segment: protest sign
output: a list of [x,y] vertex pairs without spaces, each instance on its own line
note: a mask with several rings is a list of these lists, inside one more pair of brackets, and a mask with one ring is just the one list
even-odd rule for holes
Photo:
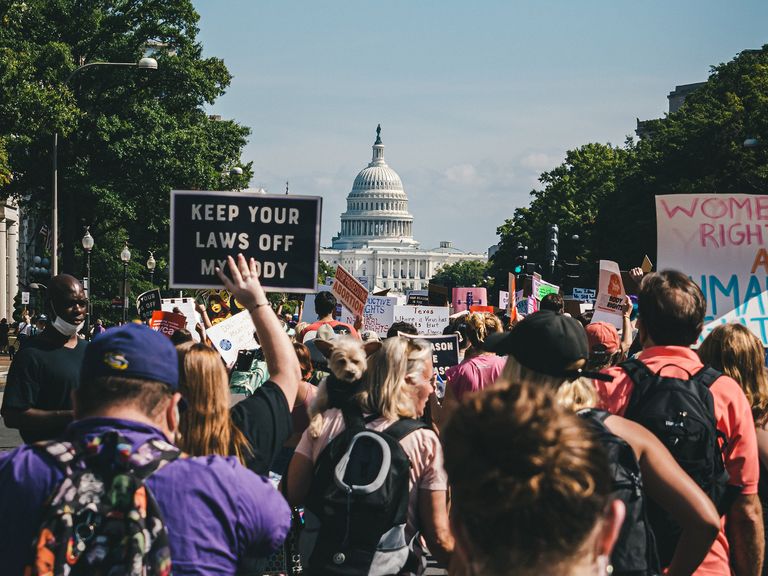
[[202,323],[202,319],[196,308],[194,298],[186,297],[182,298],[161,299],[160,309],[164,311],[172,312],[176,310],[186,318],[186,328],[191,334],[196,343],[200,341],[200,337],[196,330],[196,323]]
[[508,285],[509,301],[507,307],[507,311],[509,316],[511,320],[517,320],[517,310],[518,294],[516,286],[516,276],[512,273],[508,273]]
[[510,302],[510,292],[501,290],[499,292],[499,308],[507,312],[509,308]]
[[449,290],[448,288],[437,284],[429,283],[428,288],[429,306],[449,306]]
[[152,313],[157,310],[161,310],[161,296],[159,288],[142,293],[137,297],[136,306],[139,317],[143,322],[147,322],[152,317]]
[[488,305],[487,293],[486,288],[470,287],[463,287],[459,288],[453,288],[452,296],[453,308],[455,312],[457,311],[468,310],[473,305]]
[[214,270],[217,266],[225,270],[226,257],[241,252],[248,258],[254,258],[261,283],[267,290],[287,292],[313,292],[316,287],[322,198],[290,195],[254,195],[235,192],[173,190],[171,194],[170,237],[170,286],[174,288],[219,288],[221,284]]
[[675,269],[689,275],[701,288],[708,303],[702,339],[717,325],[727,322],[740,322],[760,338],[764,346],[768,346],[768,231],[765,226],[768,216],[768,195],[727,194],[681,194],[656,196],[657,232],[658,253],[656,266],[658,270]]
[[647,255],[645,255],[643,259],[643,261],[641,265],[641,268],[644,274],[648,274],[652,271],[653,267],[652,263]]
[[549,294],[558,294],[560,290],[559,286],[552,284],[542,280],[538,280],[537,285],[537,289],[535,294],[536,298],[540,301]]
[[368,296],[368,290],[353,276],[349,274],[343,266],[338,265],[336,271],[335,279],[331,289],[333,294],[341,304],[357,315],[362,315]]
[[154,310],[149,321],[149,326],[153,329],[164,334],[169,337],[177,330],[184,328],[186,321],[183,315],[170,312]]
[[626,298],[620,270],[617,263],[609,260],[599,260],[599,276],[598,289],[592,322],[602,321],[611,323],[619,329],[623,326],[622,319],[624,306]]
[[30,304],[30,292],[23,291],[21,294],[21,304],[26,305]]
[[495,311],[493,306],[489,306],[471,305],[469,311],[472,313],[489,313],[493,314]]
[[251,350],[259,347],[253,336],[254,326],[249,312],[244,311],[238,313],[208,329],[207,334],[214,346],[220,354],[226,365],[230,366],[236,361],[239,350]]
[[430,306],[429,293],[427,290],[411,290],[407,295],[407,305],[422,306]]
[[448,325],[448,318],[449,314],[448,307],[436,307],[404,306],[399,305],[394,307],[393,322],[407,322],[413,324],[421,335],[436,334],[441,334],[446,325]]
[[584,288],[580,288],[574,287],[572,290],[572,295],[573,299],[588,303],[594,303],[597,294],[596,290],[592,289]]
[[452,366],[459,364],[459,338],[458,334],[444,335],[411,335],[400,332],[399,335],[404,337],[418,339],[426,340],[430,343],[433,353],[432,359],[434,369],[440,378],[438,379],[436,395],[440,398],[444,397],[445,389],[445,381],[444,379],[446,370]]

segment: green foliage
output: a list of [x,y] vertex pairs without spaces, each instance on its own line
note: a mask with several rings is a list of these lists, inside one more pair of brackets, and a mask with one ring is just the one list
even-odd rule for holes
[[318,284],[325,284],[327,278],[334,278],[335,276],[336,269],[333,265],[329,264],[320,258],[318,261]]
[[454,264],[447,265],[440,267],[430,281],[436,284],[449,287],[459,287],[484,286],[489,282],[486,278],[488,274],[488,263],[480,261],[461,261]]
[[[90,225],[96,244],[91,256],[97,316],[106,311],[99,308],[120,293],[123,270],[118,256],[126,239],[134,253],[128,268],[133,296],[150,287],[145,261],[150,249],[159,261],[155,275],[158,285],[166,278],[170,189],[229,189],[246,187],[252,175],[251,164],[242,165],[239,157],[250,130],[232,121],[211,120],[204,109],[223,93],[232,79],[220,58],[203,58],[201,45],[196,41],[198,16],[189,0],[28,0],[0,4],[0,137],[5,137],[13,181],[2,182],[3,162],[0,154],[0,197],[15,197],[39,225],[50,220],[52,134],[59,131],[58,147],[61,263],[60,270],[82,275],[85,259],[79,247],[83,225]],[[81,62],[137,62],[147,51],[147,41],[164,44],[147,54],[158,60],[158,70],[140,70],[134,67],[93,66],[78,71],[66,81]],[[228,169],[235,164],[243,167],[243,176],[228,176]]]
[[[714,67],[707,83],[687,97],[680,111],[646,124],[651,133],[634,147],[624,176],[614,191],[607,197],[597,222],[597,235],[602,257],[616,260],[624,267],[639,265],[644,254],[656,255],[656,224],[654,196],[659,194],[694,193],[739,193],[768,194],[768,44],[761,49],[741,52],[731,62]],[[756,138],[763,144],[756,148],[744,148],[743,143],[746,138]]]
[[507,273],[513,270],[518,244],[528,246],[529,262],[546,265],[548,257],[545,246],[548,224],[557,224],[559,228],[559,260],[573,262],[589,262],[598,251],[595,244],[594,229],[598,214],[606,199],[616,188],[616,182],[624,170],[629,150],[600,144],[592,143],[567,152],[565,161],[551,171],[543,173],[540,177],[543,188],[531,191],[532,201],[530,206],[516,209],[512,218],[507,220],[497,231],[500,236],[499,249],[491,261],[490,271],[497,280],[497,285],[506,285]]

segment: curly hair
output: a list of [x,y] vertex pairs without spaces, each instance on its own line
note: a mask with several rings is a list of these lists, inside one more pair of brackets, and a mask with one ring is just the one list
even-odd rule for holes
[[513,566],[521,573],[540,574],[545,566],[572,558],[577,554],[610,504],[612,487],[606,456],[601,445],[579,418],[559,405],[551,393],[541,387],[527,384],[513,384],[503,389],[492,389],[472,396],[457,409],[444,432],[445,465],[453,495],[452,511],[456,525],[462,527],[468,554],[481,573],[504,574]]
[[474,348],[484,350],[484,342],[488,335],[503,331],[503,326],[499,318],[493,314],[486,312],[481,313],[471,313],[466,318],[467,332],[467,336]]

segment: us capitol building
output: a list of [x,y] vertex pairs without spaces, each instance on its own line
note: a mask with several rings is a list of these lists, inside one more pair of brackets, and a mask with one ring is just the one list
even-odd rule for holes
[[380,137],[381,129],[379,125],[373,149],[372,161],[355,178],[351,191],[347,197],[347,209],[341,216],[341,230],[332,240],[332,247],[320,249],[320,258],[330,265],[341,265],[368,286],[370,290],[389,288],[394,292],[426,289],[430,279],[440,267],[467,260],[487,261],[487,254],[465,252],[453,247],[451,242],[443,240],[438,248],[424,250],[413,237],[414,216],[408,211],[408,199],[399,176],[384,160],[384,146]]

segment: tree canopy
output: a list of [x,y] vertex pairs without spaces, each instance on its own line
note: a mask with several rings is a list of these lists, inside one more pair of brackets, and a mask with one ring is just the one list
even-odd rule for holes
[[[61,270],[81,276],[84,258],[79,247],[84,225],[89,225],[96,242],[92,255],[92,272],[96,297],[106,301],[119,294],[122,275],[119,253],[126,240],[134,253],[128,268],[134,294],[149,287],[145,261],[149,250],[154,250],[158,264],[156,278],[165,278],[169,234],[169,194],[171,189],[228,189],[245,187],[252,174],[250,164],[242,165],[239,157],[250,130],[232,121],[209,117],[205,109],[223,93],[232,79],[222,60],[203,56],[197,37],[198,16],[189,0],[25,0],[0,4],[0,142],[5,142],[12,181],[3,177],[5,163],[0,146],[0,196],[16,198],[38,227],[50,221],[51,193],[51,152],[54,131],[59,133],[58,149]],[[145,55],[157,59],[158,70],[98,65],[74,72],[79,65],[97,62],[136,62]],[[242,176],[229,176],[229,168],[236,165],[243,167]]]
[[[491,263],[492,272],[498,281],[513,269],[517,244],[528,245],[529,261],[545,264],[547,224],[559,225],[559,257],[561,261],[582,263],[587,277],[595,277],[599,258],[615,260],[625,269],[640,264],[645,253],[655,260],[656,248],[655,196],[659,194],[692,193],[742,193],[763,194],[768,192],[768,48],[767,44],[761,50],[745,50],[729,62],[714,67],[707,82],[690,94],[677,112],[643,123],[647,135],[636,142],[629,137],[622,147],[592,143],[567,152],[563,164],[540,176],[542,187],[531,192],[532,199],[529,206],[516,209],[512,217],[498,228],[499,248]],[[755,139],[758,145],[744,146],[745,139]]]
[[479,286],[487,284],[488,266],[487,262],[477,261],[460,261],[453,264],[445,265],[438,269],[430,281],[436,284],[449,287],[469,287],[475,285]]

